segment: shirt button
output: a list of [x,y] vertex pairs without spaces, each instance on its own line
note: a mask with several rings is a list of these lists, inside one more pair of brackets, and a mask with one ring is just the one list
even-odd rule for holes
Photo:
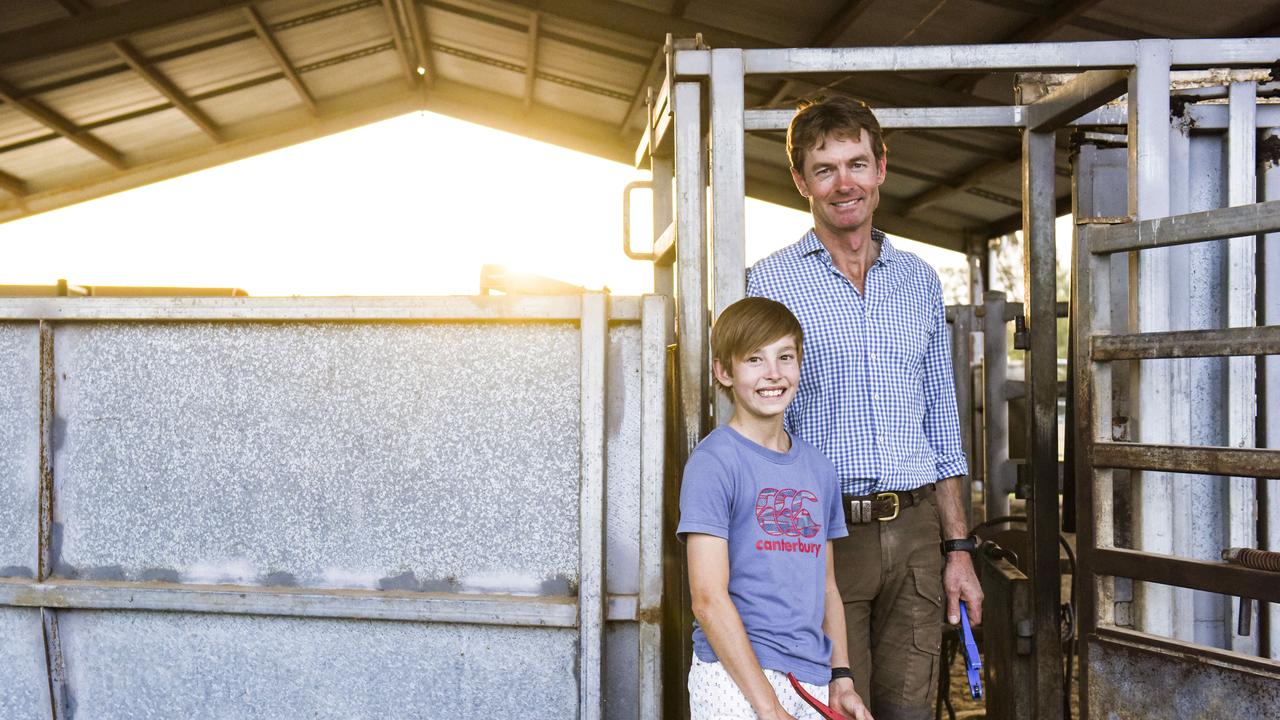
[[872,397],[874,401],[879,401],[880,399],[880,394],[878,393],[873,393]]

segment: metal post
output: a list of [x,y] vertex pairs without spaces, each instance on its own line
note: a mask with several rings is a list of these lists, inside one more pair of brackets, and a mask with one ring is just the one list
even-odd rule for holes
[[[653,237],[656,244],[666,228],[670,226],[674,218],[673,195],[674,169],[674,159],[668,156],[652,156],[650,160],[652,180]],[[674,268],[670,262],[654,262],[654,293],[670,297],[675,295],[674,278]]]
[[1056,274],[1054,165],[1056,148],[1054,133],[1026,130],[1023,135],[1023,210],[1025,286],[1030,342],[1026,368],[1027,462],[1032,490],[1028,514],[1032,555],[1031,574],[1036,623],[1033,646],[1035,658],[1035,716],[1039,718],[1062,718],[1063,664],[1059,631],[1059,611],[1061,588],[1059,561],[1059,505],[1057,429],[1057,360]]
[[677,325],[679,352],[679,379],[682,421],[685,435],[685,454],[690,453],[707,430],[707,393],[709,389],[708,324],[706,278],[707,266],[706,217],[706,166],[701,113],[701,84],[694,82],[675,83],[673,97],[676,199],[675,208],[677,233],[676,250],[677,256],[676,279],[678,304]]
[[961,495],[965,516],[966,529],[973,527],[972,508],[972,485],[974,478],[973,422],[974,414],[972,391],[973,384],[971,336],[974,319],[974,307],[966,305],[950,307],[954,315],[951,330],[952,363],[962,447],[970,468],[970,476],[961,481]]
[[1005,320],[1006,295],[1002,292],[989,291],[984,295],[984,439],[986,478],[984,489],[986,519],[1009,515],[1009,495],[1013,486],[1013,467],[1009,461],[1008,422],[1008,406],[1004,389],[1007,377],[1007,337]]
[[604,489],[606,465],[606,349],[608,345],[608,318],[605,295],[585,292],[582,296],[580,394],[581,409],[580,424],[579,550],[579,719],[584,720],[601,720],[603,708],[603,659],[605,592],[604,541],[605,514]]
[[643,297],[641,321],[641,403],[642,407],[640,521],[640,568],[637,617],[639,624],[639,691],[638,720],[657,720],[662,716],[661,621],[663,590],[663,541],[666,535],[663,519],[663,495],[665,472],[666,432],[666,355],[671,336],[670,304],[665,296],[652,295]]
[[[1169,140],[1171,44],[1168,40],[1138,40],[1137,65],[1129,81],[1129,211],[1138,220],[1169,216]],[[1168,249],[1156,249],[1130,254],[1130,317],[1138,332],[1167,331],[1169,314]],[[1146,471],[1133,474],[1136,548],[1165,555],[1172,553],[1172,487],[1169,473]],[[1136,369],[1138,441],[1166,445],[1169,441],[1171,409],[1169,399],[1170,372],[1168,360],[1151,360],[1133,364]],[[1172,634],[1172,591],[1169,587],[1144,583],[1135,588],[1137,627],[1147,632],[1167,636]]]
[[[1269,233],[1264,236],[1258,268],[1260,281],[1261,311],[1259,323],[1265,325],[1280,325],[1280,233]],[[1264,401],[1260,410],[1260,416],[1265,424],[1265,436],[1260,444],[1268,448],[1280,448],[1280,355],[1263,357],[1263,385]],[[1280,480],[1265,480],[1265,505],[1259,508],[1266,534],[1259,546],[1272,551],[1280,551]],[[1266,635],[1267,655],[1274,660],[1280,660],[1280,604],[1271,603],[1266,605]],[[1280,200],[1280,164],[1268,162],[1263,175],[1264,201]],[[1280,128],[1268,128],[1264,134],[1264,143],[1280,143]]]
[[[743,297],[745,293],[745,225],[744,86],[742,49],[716,49],[711,51],[710,115],[711,119],[710,146],[711,163],[712,253],[711,277],[712,287],[712,321],[729,305]],[[726,423],[732,415],[732,403],[724,393],[715,393],[715,422]]]
[[[1229,205],[1236,206],[1256,203],[1256,86],[1254,82],[1232,82],[1229,89],[1229,122],[1228,143]],[[1255,262],[1257,237],[1251,236],[1228,239],[1228,327],[1247,327],[1256,325]],[[1229,379],[1227,399],[1229,446],[1243,448],[1255,447],[1256,392],[1255,359],[1251,357],[1233,357],[1228,359]],[[1257,547],[1255,478],[1233,478],[1228,479],[1227,535],[1230,547]],[[1228,646],[1239,653],[1256,654],[1258,649],[1257,632],[1242,636],[1237,634],[1239,604],[1228,602]],[[1255,603],[1248,603],[1249,627],[1257,629]]]

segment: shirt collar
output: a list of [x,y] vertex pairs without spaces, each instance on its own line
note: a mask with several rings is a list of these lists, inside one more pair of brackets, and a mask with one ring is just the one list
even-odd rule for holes
[[[879,257],[876,262],[888,264],[896,260],[900,251],[893,247],[885,233],[877,228],[872,228],[872,239],[881,245]],[[829,258],[829,253],[816,234],[811,228],[799,242],[798,249],[801,256],[806,256],[816,253],[821,253]]]

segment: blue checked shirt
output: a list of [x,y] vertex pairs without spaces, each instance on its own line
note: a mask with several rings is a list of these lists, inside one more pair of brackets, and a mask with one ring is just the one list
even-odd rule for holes
[[759,261],[749,270],[747,294],[780,300],[798,317],[804,331],[801,377],[797,395],[786,411],[786,428],[820,449],[835,464],[844,495],[861,495],[890,490],[910,490],[938,480],[967,474],[967,463],[961,443],[947,327],[940,283],[936,271],[914,254],[894,248],[880,230],[873,230],[873,238],[881,244],[880,256],[867,272],[864,295],[836,268],[828,251],[812,230],[799,241]]

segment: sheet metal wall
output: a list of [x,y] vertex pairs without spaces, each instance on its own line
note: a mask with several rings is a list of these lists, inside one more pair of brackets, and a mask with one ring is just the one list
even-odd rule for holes
[[[586,300],[573,297],[462,306],[452,300],[409,303],[221,300],[185,307],[168,300],[97,304],[92,297],[52,304],[1,303],[0,386],[13,401],[0,404],[0,663],[0,717],[64,718],[225,717],[587,717],[640,718],[641,515],[643,427],[663,419],[641,396],[665,366],[664,300],[616,298],[600,336],[601,382],[592,389],[583,368],[590,345]],[[47,578],[38,578],[41,432],[41,324],[31,317],[50,317],[55,393],[47,444],[52,460],[53,495]],[[579,674],[589,650],[580,641],[592,602],[581,585],[592,555],[580,542],[591,522],[603,525],[605,596],[594,599],[608,624],[594,670],[604,687],[583,697]],[[592,406],[599,409],[606,514],[580,504]],[[642,315],[658,328],[646,367]]]

